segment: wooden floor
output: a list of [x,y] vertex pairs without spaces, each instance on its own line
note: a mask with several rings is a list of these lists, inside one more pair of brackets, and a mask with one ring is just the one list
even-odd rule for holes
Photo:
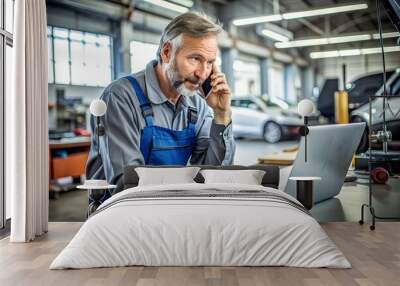
[[35,285],[69,286],[82,285],[132,285],[143,286],[164,285],[168,286],[191,285],[225,285],[229,286],[240,285],[252,286],[271,285],[380,285],[385,286],[400,285],[400,222],[379,222],[374,232],[370,231],[367,225],[362,226],[352,222],[322,223],[323,227],[349,260],[354,268],[348,270],[334,269],[312,269],[281,267],[133,267],[78,270],[48,270],[49,264],[68,242],[80,227],[82,223],[50,223],[49,233],[43,237],[31,243],[25,244],[10,244],[7,237],[0,241],[0,286]]

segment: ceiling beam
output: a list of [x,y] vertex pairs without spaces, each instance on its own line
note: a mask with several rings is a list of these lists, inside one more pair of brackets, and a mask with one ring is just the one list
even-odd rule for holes
[[315,33],[319,35],[324,35],[324,31],[316,25],[311,22],[308,20],[300,18],[301,19],[297,19],[298,21]]
[[[310,21],[306,19],[302,18],[298,19],[293,19],[298,21],[308,28],[313,32],[319,35],[323,35],[324,33],[324,31]],[[283,12],[287,12],[288,10],[288,8],[280,3],[279,6],[281,11]],[[312,6],[308,3],[310,2],[306,3],[303,1],[299,1],[301,2],[307,6],[309,7]],[[268,1],[273,7],[273,0],[268,0]]]
[[351,21],[344,23],[338,26],[331,31],[332,35],[339,34],[346,31],[348,28],[352,27],[356,24],[359,25],[366,22],[370,22],[371,21],[371,17],[368,15],[369,16],[364,16],[356,18],[351,19]]

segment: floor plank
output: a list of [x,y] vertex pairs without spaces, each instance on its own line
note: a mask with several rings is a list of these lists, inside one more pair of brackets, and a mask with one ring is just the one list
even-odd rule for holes
[[9,243],[8,237],[0,241],[0,285],[4,286],[13,285],[86,285],[125,285],[148,286],[178,286],[182,285],[205,286],[225,285],[230,286],[302,285],[306,286],[323,285],[386,286],[399,285],[397,277],[400,270],[400,222],[379,222],[375,231],[370,231],[367,224],[362,226],[352,222],[336,222],[332,223],[323,223],[322,226],[331,238],[344,253],[352,264],[353,269],[315,269],[279,267],[130,267],[107,268],[78,270],[65,270],[49,271],[48,267],[57,254],[63,249],[83,223],[49,223],[49,233],[31,243]]

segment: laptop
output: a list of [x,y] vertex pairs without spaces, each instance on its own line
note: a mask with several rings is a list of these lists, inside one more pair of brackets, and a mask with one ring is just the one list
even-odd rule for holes
[[[300,146],[289,177],[307,176],[308,177],[314,176],[321,177],[321,181],[314,181],[314,203],[316,203],[331,198],[339,194],[343,184],[354,154],[359,144],[366,125],[365,123],[326,125],[309,127],[309,133],[307,137],[307,162],[305,162],[304,154],[305,146],[304,137],[301,137]],[[296,197],[296,181],[288,180],[284,191],[292,196]]]

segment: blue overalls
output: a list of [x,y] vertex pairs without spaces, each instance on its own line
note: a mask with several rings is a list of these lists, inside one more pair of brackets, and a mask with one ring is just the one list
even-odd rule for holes
[[136,79],[130,75],[125,78],[129,80],[135,92],[140,104],[141,111],[145,121],[146,125],[142,131],[140,143],[140,149],[145,161],[145,165],[180,165],[185,166],[192,154],[196,136],[195,129],[195,125],[197,121],[197,110],[189,107],[188,113],[188,126],[184,129],[179,131],[153,125],[153,112],[151,104],[148,98],[144,94]]

